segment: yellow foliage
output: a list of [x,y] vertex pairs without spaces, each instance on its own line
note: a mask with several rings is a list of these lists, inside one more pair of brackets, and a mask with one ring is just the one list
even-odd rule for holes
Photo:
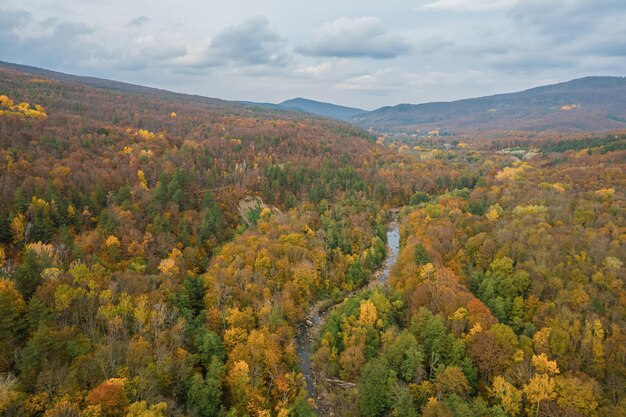
[[4,249],[1,245],[0,247],[0,268],[2,268],[3,267],[6,260],[6,257]]
[[571,376],[564,376],[556,379],[557,403],[563,410],[573,409],[585,416],[593,415],[599,404],[595,396],[595,391],[597,390],[596,383],[590,381],[584,382],[579,378]]
[[11,229],[13,236],[13,242],[17,244],[22,242],[25,240],[26,220],[25,216],[21,213],[18,213],[13,219],[11,225]]
[[175,112],[171,112],[170,116],[171,118],[175,118],[177,117],[177,113]]
[[378,318],[378,313],[375,305],[371,301],[367,300],[361,302],[360,309],[359,322],[363,324],[375,324]]
[[5,95],[0,95],[0,105],[6,107],[10,107],[14,105],[14,103],[10,98]]
[[161,133],[157,134],[146,129],[138,129],[133,135],[134,137],[145,140],[154,140],[158,138],[162,138],[163,136]]
[[103,415],[101,410],[101,406],[99,404],[97,405],[90,405],[85,408],[81,413],[80,416],[83,417],[102,417]]
[[596,197],[599,197],[605,199],[611,197],[615,194],[615,189],[613,188],[603,188],[598,190],[594,193]]
[[517,179],[518,170],[516,168],[506,167],[504,169],[499,172],[496,176],[496,179],[501,181],[512,180]]
[[237,346],[243,344],[247,340],[248,334],[245,329],[240,328],[236,327],[231,327],[226,329],[224,333],[224,344],[226,348],[232,349]]
[[141,188],[146,189],[148,189],[148,185],[147,180],[143,171],[142,170],[138,170],[137,172],[137,176],[140,183]]
[[60,268],[56,268],[52,267],[50,268],[46,268],[42,271],[41,275],[44,280],[49,280],[58,279],[61,275],[63,272]]
[[474,325],[470,330],[468,334],[470,337],[475,335],[483,331],[482,325],[478,322],[474,324]]
[[432,263],[427,263],[421,267],[420,272],[419,274],[420,278],[425,278],[430,276],[434,273],[435,269]]
[[52,244],[46,244],[42,242],[34,242],[26,245],[25,250],[34,252],[40,256],[46,256],[52,260],[56,260],[56,252]]
[[50,172],[51,175],[58,178],[66,178],[70,176],[72,172],[71,168],[61,165],[56,164],[54,167]]
[[178,274],[179,273],[179,269],[177,265],[175,260],[171,258],[167,258],[160,261],[159,266],[158,268],[161,273],[167,276],[174,276]]
[[265,219],[269,217],[271,213],[271,209],[269,207],[264,207],[260,213],[260,217],[261,219]]
[[0,107],[3,107],[7,109],[0,109],[0,115],[15,116],[22,118],[36,118],[43,119],[48,118],[44,108],[40,105],[36,105],[32,109],[29,103],[23,102],[15,105],[13,101],[5,95],[0,95]]
[[162,402],[148,406],[146,401],[142,401],[133,403],[129,406],[127,412],[126,417],[165,417],[167,414],[167,403]]
[[120,243],[119,239],[115,236],[113,235],[109,235],[111,236],[108,236],[105,242],[105,245],[108,247],[120,247]]
[[538,331],[533,335],[533,339],[535,351],[540,352],[548,352],[549,348],[549,339],[551,331],[550,327],[544,327]]
[[504,409],[509,415],[515,416],[520,412],[521,408],[522,392],[508,382],[501,376],[496,376],[493,381],[490,391],[491,396],[498,398],[501,402]]
[[603,264],[605,267],[612,271],[617,271],[622,268],[623,264],[624,263],[617,258],[612,256],[609,256],[604,259]]
[[517,363],[523,362],[524,358],[524,352],[522,349],[518,349],[513,355],[513,360],[516,364]]
[[539,374],[532,377],[530,381],[523,387],[523,390],[529,403],[534,407],[539,407],[539,403],[544,400],[556,399],[555,384],[556,386],[554,379],[545,374]]
[[486,213],[486,217],[491,221],[493,221],[497,220],[500,216],[500,215],[496,209],[492,208]]
[[239,382],[249,382],[249,366],[247,362],[243,360],[238,360],[240,361],[235,362],[231,371],[229,375],[229,379],[236,380]]
[[516,206],[513,210],[513,214],[518,216],[529,215],[536,215],[538,216],[547,214],[547,208],[542,205],[528,205],[526,206]]
[[532,359],[532,363],[536,370],[540,373],[545,373],[553,375],[560,372],[557,365],[557,361],[550,361],[546,354],[542,353],[538,355],[533,355]]
[[464,307],[459,307],[455,312],[448,317],[449,320],[460,321],[467,319],[468,315],[468,310]]

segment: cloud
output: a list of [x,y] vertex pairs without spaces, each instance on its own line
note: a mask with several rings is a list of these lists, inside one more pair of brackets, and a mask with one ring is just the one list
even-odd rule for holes
[[0,33],[5,32],[9,32],[16,28],[20,27],[31,20],[32,18],[30,13],[22,10],[0,10]]
[[453,71],[449,72],[435,71],[425,71],[415,72],[389,67],[372,72],[348,78],[336,84],[336,89],[375,96],[387,96],[391,95],[404,96],[406,101],[416,103],[430,101],[427,97],[437,90],[438,100],[451,100],[460,98],[459,92],[468,88],[478,90],[487,86],[490,82],[490,78],[483,71]]
[[440,36],[429,36],[422,39],[415,44],[415,51],[421,54],[431,54],[444,52],[450,49],[457,47],[455,43]]
[[215,56],[254,65],[280,63],[284,58],[280,51],[286,41],[276,32],[270,29],[268,18],[262,17],[248,19],[237,25],[232,26],[219,33],[211,42],[211,51]]
[[140,27],[144,25],[150,21],[150,20],[147,16],[143,16],[143,15],[131,20],[128,24],[128,26],[136,27]]
[[417,10],[444,12],[450,11],[455,12],[480,12],[506,9],[514,5],[517,0],[435,0],[417,8]]
[[42,21],[35,20],[29,12],[18,10],[0,10],[0,59],[46,67],[59,68],[65,65],[72,66],[87,61],[96,49],[85,41],[85,36],[92,34],[94,29],[87,24],[63,21],[56,18],[48,18]]
[[279,66],[285,65],[289,58],[284,49],[286,41],[280,34],[270,28],[268,19],[264,17],[258,17],[245,20],[239,24],[228,27],[211,39],[196,45],[189,46],[185,55],[177,58],[172,62],[178,66],[187,66],[197,68],[205,68],[223,66],[231,64]]
[[[522,28],[526,30],[532,30],[556,42],[567,41],[582,38],[586,39],[594,35],[604,35],[607,30],[611,31],[618,27],[624,28],[623,23],[626,16],[626,8],[623,0],[571,0],[560,2],[553,2],[542,0],[526,0],[518,2],[509,14],[510,18]],[[607,22],[615,23],[607,26]]]
[[388,32],[381,20],[375,17],[367,17],[352,19],[342,17],[317,29],[314,34],[313,42],[299,46],[296,50],[299,54],[316,57],[335,57],[340,58],[363,57],[378,59],[389,59],[408,53],[412,48],[411,44],[401,35]]

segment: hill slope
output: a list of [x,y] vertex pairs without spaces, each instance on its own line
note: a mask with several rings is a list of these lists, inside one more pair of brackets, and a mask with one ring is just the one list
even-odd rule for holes
[[380,130],[398,130],[407,131],[439,129],[445,131],[523,130],[532,131],[556,130],[561,131],[601,131],[626,127],[626,77],[587,77],[572,81],[530,89],[522,92],[496,95],[449,102],[437,102],[414,105],[406,104],[382,108],[353,117],[351,121],[363,127],[370,127]]
[[277,106],[281,108],[288,109],[297,110],[322,116],[343,120],[349,120],[355,115],[366,112],[364,110],[360,109],[322,102],[301,98],[294,98],[296,99],[291,99],[278,104]]

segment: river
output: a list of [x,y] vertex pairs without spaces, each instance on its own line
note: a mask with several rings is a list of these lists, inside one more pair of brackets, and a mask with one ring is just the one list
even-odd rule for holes
[[[328,303],[321,301],[309,309],[305,323],[300,326],[296,339],[296,347],[299,364],[306,382],[306,386],[309,398],[316,399],[315,377],[313,373],[311,355],[312,357],[314,342],[317,338],[322,327],[329,310],[337,306],[337,304],[328,308]],[[400,233],[398,219],[398,210],[393,210],[393,220],[388,224],[386,257],[384,263],[378,270],[373,273],[372,278],[368,286],[370,288],[381,285],[385,285],[392,268],[396,261],[398,256],[400,245]],[[346,296],[349,297],[355,294],[353,293]],[[325,305],[327,308],[323,309]]]

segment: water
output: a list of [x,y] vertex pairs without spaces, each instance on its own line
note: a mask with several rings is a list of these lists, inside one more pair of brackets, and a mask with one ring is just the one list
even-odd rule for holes
[[[309,312],[307,319],[307,323],[301,325],[296,336],[296,347],[299,364],[306,382],[306,388],[310,398],[315,398],[315,389],[311,358],[313,347],[313,339],[323,323],[322,315],[320,312],[321,303],[317,303]],[[391,270],[397,259],[399,253],[400,243],[400,233],[398,221],[393,221],[388,225],[387,238],[387,255],[383,265],[374,275],[370,286],[381,285],[385,285],[386,281],[390,274]]]
[[394,222],[390,226],[387,232],[387,255],[380,278],[380,283],[384,285],[390,273],[392,268],[396,261],[399,253],[400,241],[400,236],[399,225]]

